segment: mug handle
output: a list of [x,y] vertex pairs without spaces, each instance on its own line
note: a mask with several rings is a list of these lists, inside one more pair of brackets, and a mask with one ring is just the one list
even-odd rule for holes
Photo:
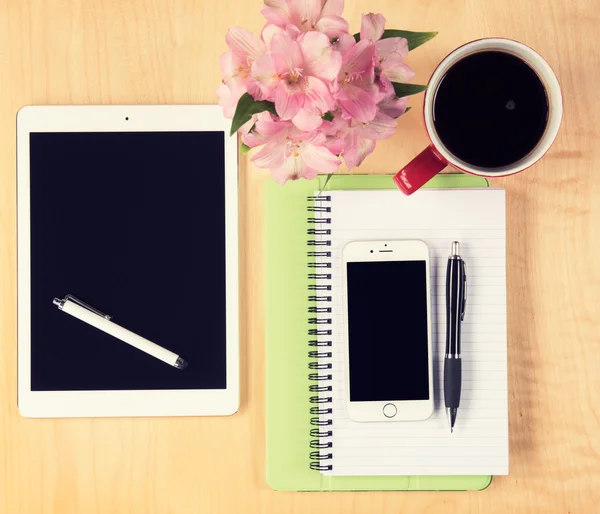
[[435,149],[431,144],[394,176],[394,182],[401,191],[407,195],[411,195],[413,193],[446,167],[448,163]]

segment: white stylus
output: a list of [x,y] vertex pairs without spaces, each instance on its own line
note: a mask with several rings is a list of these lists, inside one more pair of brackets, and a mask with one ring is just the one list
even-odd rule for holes
[[53,302],[62,311],[148,354],[178,369],[185,369],[188,365],[187,361],[178,355],[118,325],[110,320],[111,316],[103,313],[71,295],[66,295],[64,299],[54,298]]

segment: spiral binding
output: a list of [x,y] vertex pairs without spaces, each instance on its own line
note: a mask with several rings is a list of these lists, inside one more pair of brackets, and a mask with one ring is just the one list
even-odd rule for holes
[[308,196],[309,205],[307,209],[311,216],[306,221],[315,227],[308,229],[307,234],[315,238],[307,241],[308,247],[316,247],[308,252],[309,259],[315,259],[308,263],[309,272],[308,277],[312,282],[308,287],[310,294],[307,298],[311,304],[308,310],[309,315],[308,322],[309,326],[308,335],[313,337],[309,342],[309,379],[312,383],[309,387],[311,408],[310,412],[311,418],[310,423],[313,427],[309,434],[314,439],[310,441],[310,448],[314,450],[310,452],[310,469],[320,471],[332,471],[332,465],[325,462],[332,459],[332,453],[324,450],[332,448],[332,442],[327,439],[332,437],[331,424],[332,382],[332,363],[323,361],[332,357],[331,347],[333,342],[327,337],[332,335],[332,330],[327,326],[332,324],[332,319],[326,315],[332,313],[331,307],[322,305],[333,300],[327,292],[332,290],[331,282],[332,276],[328,270],[332,268],[332,263],[326,259],[331,258],[331,252],[326,248],[331,246],[331,241],[326,237],[332,234],[330,228],[325,227],[331,223],[331,207],[326,203],[331,201],[331,197],[326,195]]

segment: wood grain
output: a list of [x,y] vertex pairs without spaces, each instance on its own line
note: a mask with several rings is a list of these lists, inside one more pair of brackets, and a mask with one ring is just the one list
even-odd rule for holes
[[[214,103],[219,80],[218,55],[225,50],[224,35],[229,26],[242,25],[258,33],[262,25],[259,0],[245,2],[197,0],[0,0],[0,514],[182,513],[274,512],[349,513],[593,513],[600,503],[600,265],[600,95],[600,60],[597,45],[600,13],[596,0],[451,0],[439,1],[348,0],[345,13],[355,29],[364,10],[385,13],[389,27],[440,31],[439,37],[410,55],[410,64],[417,70],[417,82],[425,82],[437,62],[454,47],[481,36],[510,36],[539,50],[555,69],[563,88],[565,117],[558,139],[544,160],[523,174],[493,183],[507,189],[511,473],[496,479],[487,491],[474,493],[274,493],[265,482],[264,357],[263,186],[268,174],[243,161],[240,168],[241,204],[243,403],[239,414],[229,418],[199,419],[24,420],[16,408],[16,280],[15,113],[25,104],[103,104]],[[393,173],[427,144],[416,97],[395,138],[380,144],[361,172]]]

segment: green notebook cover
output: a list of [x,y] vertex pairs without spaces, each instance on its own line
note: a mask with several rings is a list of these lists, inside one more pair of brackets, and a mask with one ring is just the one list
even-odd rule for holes
[[[309,392],[309,361],[308,331],[309,283],[307,265],[309,261],[307,241],[313,238],[306,233],[313,225],[308,224],[307,198],[323,187],[327,176],[320,176],[314,181],[302,180],[288,183],[283,187],[269,180],[265,192],[266,335],[266,419],[267,481],[274,490],[311,491],[440,490],[482,490],[491,483],[492,476],[374,476],[330,477],[310,468],[311,439],[310,406],[309,398],[315,394]],[[324,190],[396,189],[391,175],[333,175]],[[443,188],[488,187],[487,180],[464,174],[440,174],[433,179],[424,187]]]

